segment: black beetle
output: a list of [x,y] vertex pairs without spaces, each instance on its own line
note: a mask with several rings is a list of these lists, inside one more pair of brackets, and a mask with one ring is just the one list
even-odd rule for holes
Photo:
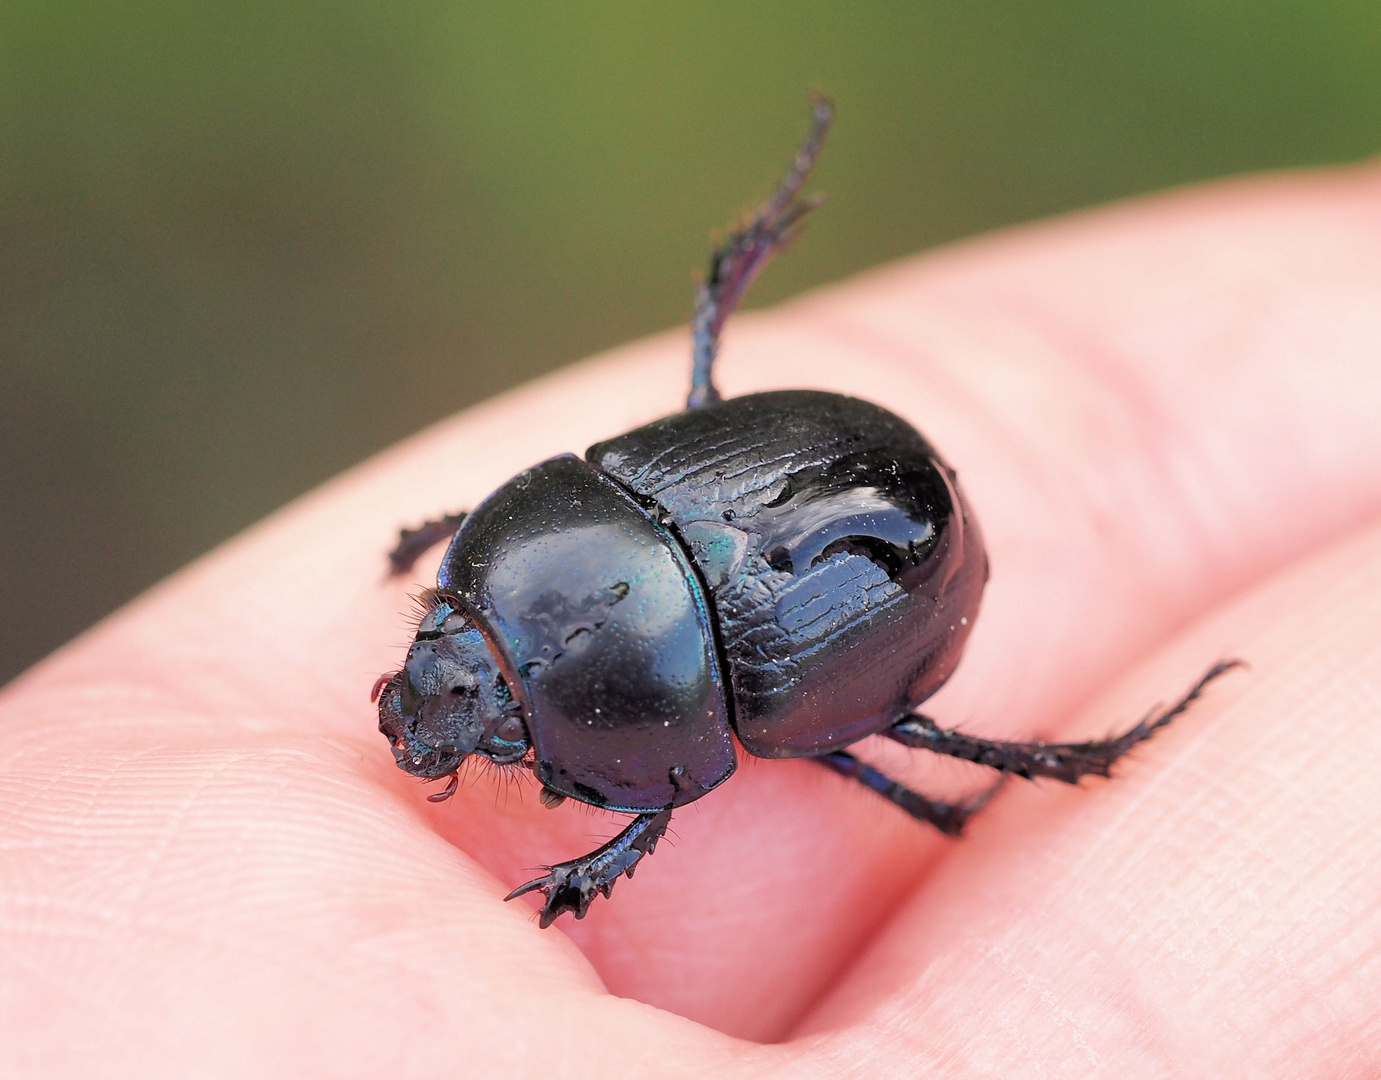
[[790,240],[817,201],[797,199],[833,116],[830,101],[818,98],[809,135],[773,197],[716,251],[695,307],[692,388],[687,410],[590,448],[584,459],[563,454],[511,479],[474,510],[404,531],[389,559],[400,574],[430,545],[454,533],[403,668],[375,684],[380,726],[405,772],[451,782],[433,801],[454,793],[459,765],[470,755],[531,768],[550,807],[568,799],[638,815],[616,838],[585,857],[556,865],[507,897],[543,891],[542,927],[567,910],[582,918],[592,900],[653,850],[676,807],[702,797],[735,771],[734,737],[750,755],[773,758],[809,757],[869,787],[919,819],[955,836],[992,791],[966,803],[941,802],[904,787],[845,750],[874,733],[1028,778],[1106,775],[1113,761],[1185,709],[1232,661],[1215,665],[1176,705],[1111,739],[1073,744],[993,741],[947,730],[912,710],[952,675],[976,616],[989,568],[979,530],[952,471],[910,425],[877,405],[831,393],[780,390],[721,401],[711,378],[721,327],[769,256]]

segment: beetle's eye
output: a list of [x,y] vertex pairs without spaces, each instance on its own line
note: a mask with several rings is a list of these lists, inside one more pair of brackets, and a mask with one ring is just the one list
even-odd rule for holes
[[470,627],[469,621],[463,613],[456,611],[451,611],[444,619],[441,625],[441,631],[445,634],[452,634],[460,632]]
[[504,720],[495,733],[497,738],[506,742],[517,742],[523,740],[526,735],[526,729],[522,719],[516,716],[510,716]]
[[444,622],[448,622],[454,613],[449,604],[439,603],[427,612],[421,620],[417,632],[420,637],[432,637],[441,632]]

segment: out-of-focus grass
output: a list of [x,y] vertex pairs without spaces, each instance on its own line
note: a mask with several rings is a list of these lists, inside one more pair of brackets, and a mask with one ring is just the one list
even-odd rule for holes
[[72,3],[13,2],[0,10],[0,679],[4,679],[153,580],[317,481],[425,422],[590,351],[685,320],[710,228],[770,189],[805,126],[807,86],[829,90],[840,117],[815,185],[831,199],[791,257],[775,265],[750,298],[760,304],[956,236],[1164,185],[1235,171],[1363,157],[1381,142],[1381,8],[1347,0],[1175,0],[1160,4],[1002,1],[963,5],[907,2],[444,4],[434,2]]

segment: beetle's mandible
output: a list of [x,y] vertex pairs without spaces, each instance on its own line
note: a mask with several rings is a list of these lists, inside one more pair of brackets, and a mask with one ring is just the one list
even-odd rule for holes
[[953,674],[976,616],[989,569],[981,534],[953,471],[909,424],[874,404],[832,393],[795,390],[721,400],[711,376],[723,324],[767,259],[793,237],[818,200],[799,197],[833,116],[829,100],[815,99],[811,130],[775,194],[715,251],[695,309],[691,387],[687,410],[589,448],[583,458],[566,454],[530,468],[503,485],[471,513],[451,515],[404,533],[389,559],[400,574],[430,545],[453,536],[403,667],[375,684],[380,726],[401,768],[418,777],[450,780],[434,801],[453,793],[460,764],[470,755],[532,769],[548,807],[570,799],[637,816],[616,838],[588,855],[556,865],[509,895],[543,892],[542,927],[567,910],[579,916],[654,849],[676,807],[700,798],[734,773],[735,741],[752,756],[807,757],[868,787],[915,817],[955,836],[988,796],[961,803],[938,801],[903,786],[848,752],[849,745],[873,734],[1017,775],[1075,782],[1085,774],[1107,775],[1113,762],[1181,712],[1233,661],[1214,665],[1176,705],[1107,740],[1065,744],[993,741],[946,729],[914,710]]

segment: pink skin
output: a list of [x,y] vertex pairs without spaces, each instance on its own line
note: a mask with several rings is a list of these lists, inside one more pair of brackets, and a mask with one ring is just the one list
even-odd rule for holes
[[[409,582],[379,583],[396,527],[478,499],[521,467],[677,409],[686,391],[687,336],[680,330],[570,369],[434,428],[337,479],[181,572],[20,679],[0,699],[0,1065],[13,1075],[373,1077],[1158,1076],[1368,1076],[1381,1070],[1381,430],[1381,170],[1371,168],[1214,185],[1008,233],[891,267],[729,326],[720,376],[724,393],[807,385],[869,396],[915,421],[960,471],[989,540],[994,575],[964,664],[927,710],[944,722],[1003,737],[1101,735],[1180,693],[1216,658],[1242,655],[1253,667],[1220,680],[1193,711],[1122,764],[1113,783],[1007,785],[961,843],[948,841],[809,762],[746,762],[730,784],[677,815],[667,843],[583,921],[538,931],[531,907],[500,900],[535,865],[580,854],[619,827],[615,817],[571,805],[547,812],[530,783],[476,770],[443,805],[395,768],[366,696],[376,674],[396,668],[409,635],[406,593],[434,571],[438,548]],[[937,788],[977,780],[961,766],[927,765],[912,774]]]

